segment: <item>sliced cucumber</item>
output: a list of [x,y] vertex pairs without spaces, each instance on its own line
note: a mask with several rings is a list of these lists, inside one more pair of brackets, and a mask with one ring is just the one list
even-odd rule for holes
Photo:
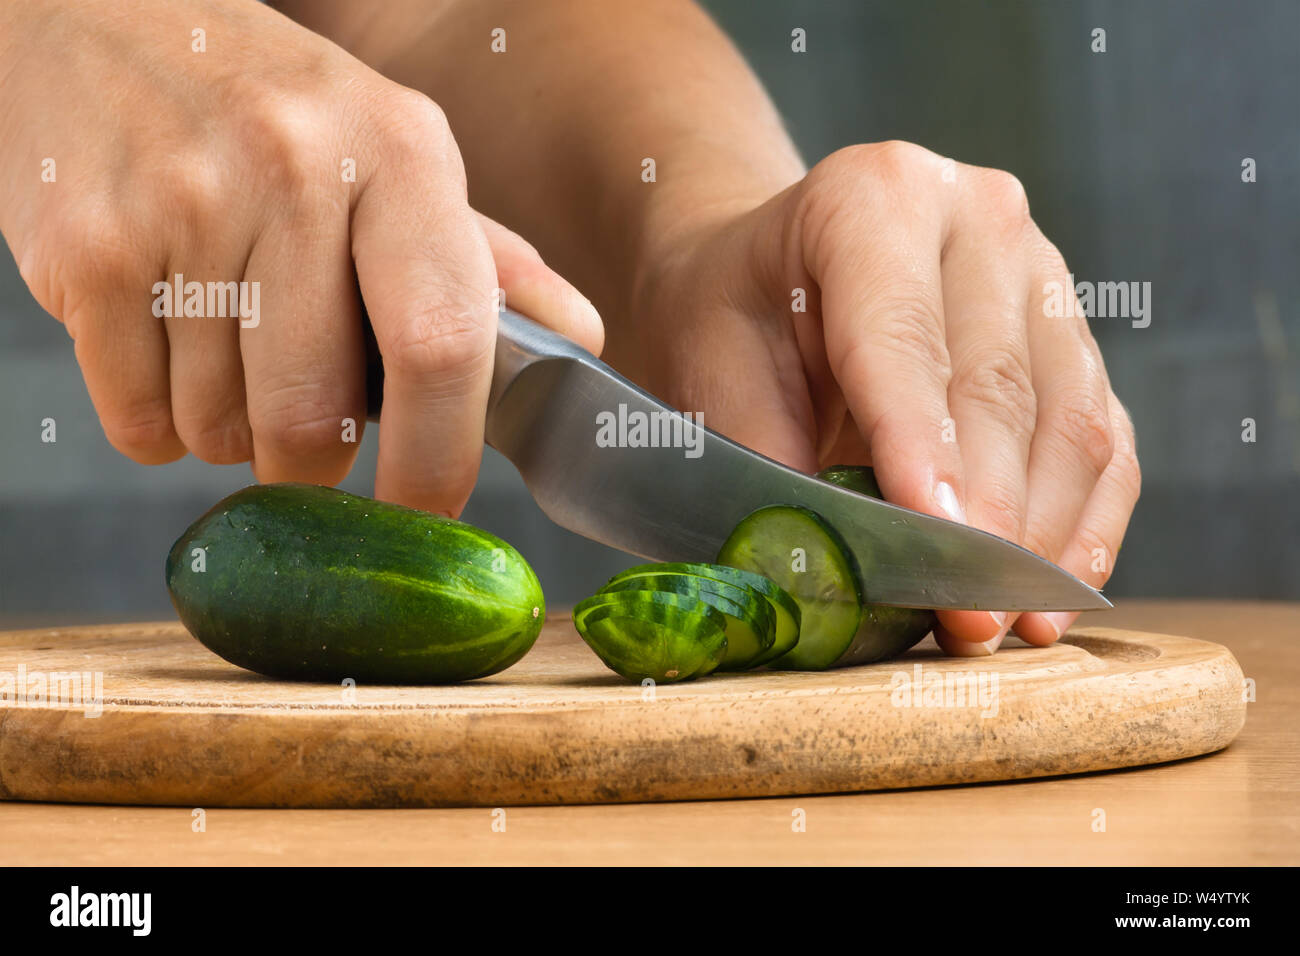
[[626,599],[619,595],[600,591],[578,603],[573,609],[572,616],[576,627],[581,633],[586,617],[604,606],[627,603]]
[[628,590],[600,593],[579,603],[574,610],[575,625],[582,637],[610,669],[631,681],[653,680],[659,683],[670,683],[707,675],[722,662],[726,651],[726,617],[715,608],[692,597],[667,591]]
[[774,615],[775,631],[773,645],[748,664],[750,668],[759,667],[785,654],[797,644],[800,633],[800,609],[798,603],[779,585],[771,579],[748,570],[717,564],[689,563],[660,563],[640,565],[623,571],[611,578],[607,588],[625,578],[641,575],[658,574],[677,574],[692,575],[756,591],[766,600]]
[[639,574],[623,575],[606,585],[602,592],[607,593],[628,590],[651,590],[671,592],[694,598],[717,609],[726,617],[727,650],[719,670],[739,670],[749,668],[755,660],[770,650],[775,641],[775,617],[771,606],[763,596],[751,588],[740,587],[700,575],[649,571]]
[[[937,621],[933,611],[929,610],[865,604],[857,634],[849,648],[836,664],[843,665],[868,663],[897,656],[916,644],[932,631]],[[883,498],[871,467],[836,465],[819,472],[817,478],[875,498]],[[871,568],[858,565],[860,588],[865,600],[869,601],[871,594]]]
[[812,510],[792,505],[772,505],[753,512],[739,523],[720,550],[718,563],[751,571],[769,578],[786,590],[800,607],[799,640],[793,649],[771,662],[772,666],[790,669],[822,669],[830,666],[848,650],[858,629],[862,610],[857,571],[851,552],[831,526]]

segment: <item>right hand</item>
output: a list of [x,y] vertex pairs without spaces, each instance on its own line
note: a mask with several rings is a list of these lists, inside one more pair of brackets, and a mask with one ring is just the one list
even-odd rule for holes
[[[187,452],[219,465],[251,460],[257,480],[338,483],[353,464],[357,443],[344,441],[344,419],[365,422],[364,353],[359,296],[364,296],[386,371],[376,496],[452,516],[460,512],[477,476],[495,341],[494,289],[502,286],[510,303],[598,354],[604,340],[599,318],[588,301],[546,266],[526,241],[470,209],[459,151],[439,108],[424,96],[384,79],[334,45],[258,3],[122,0],[110,6],[75,0],[31,0],[0,11],[0,175],[8,188],[0,199],[0,228],[36,301],[66,325],[104,433],[117,449],[143,464],[173,461]],[[260,323],[241,329],[238,318],[154,317],[154,284],[179,274],[188,282],[259,282]],[[193,50],[195,29],[203,29],[206,52]],[[348,160],[355,162],[355,182],[343,175]]]

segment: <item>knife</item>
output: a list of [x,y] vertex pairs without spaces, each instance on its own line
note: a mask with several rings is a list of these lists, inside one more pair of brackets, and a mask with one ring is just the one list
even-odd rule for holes
[[[861,567],[873,569],[864,584],[869,603],[921,608],[1031,611],[1100,609],[1112,606],[1099,592],[1047,560],[1009,541],[965,525],[915,512],[802,474],[711,431],[693,414],[683,415],[629,381],[575,343],[508,308],[500,311],[493,380],[488,404],[485,440],[514,464],[540,508],[555,523],[595,541],[655,561],[712,562],[736,524],[755,509],[772,504],[797,504],[815,511],[839,532]],[[382,388],[382,365],[368,329],[370,414],[377,414]]]

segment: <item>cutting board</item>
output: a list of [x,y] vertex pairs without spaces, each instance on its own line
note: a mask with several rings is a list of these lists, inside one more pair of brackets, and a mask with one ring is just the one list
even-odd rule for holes
[[[348,686],[275,681],[234,667],[205,650],[176,622],[0,632],[0,798],[18,800],[171,805],[307,807],[479,806],[750,797],[955,784],[1085,772],[1187,758],[1228,746],[1246,718],[1242,673],[1232,654],[1220,645],[1182,637],[1099,628],[1076,628],[1054,647],[1006,647],[989,659],[945,659],[929,640],[896,661],[824,672],[727,675],[659,687],[630,684],[605,669],[561,613],[548,622],[534,650],[515,667],[492,678],[449,687]],[[82,673],[80,688],[55,676]]]

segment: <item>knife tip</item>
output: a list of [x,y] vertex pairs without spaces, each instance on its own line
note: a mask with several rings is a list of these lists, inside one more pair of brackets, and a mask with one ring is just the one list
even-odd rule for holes
[[1111,609],[1114,607],[1113,603],[1098,590],[1092,588],[1085,585],[1090,592],[1091,603],[1080,610],[1102,610]]

